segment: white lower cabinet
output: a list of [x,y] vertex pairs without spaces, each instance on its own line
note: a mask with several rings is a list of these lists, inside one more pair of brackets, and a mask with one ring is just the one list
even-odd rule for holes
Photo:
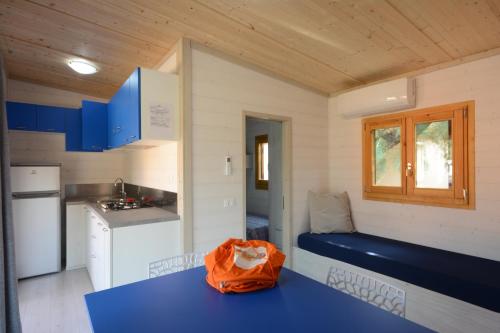
[[97,291],[109,288],[111,287],[111,264],[110,260],[111,246],[111,233],[109,228],[105,222],[94,212],[87,208],[86,216],[87,234],[87,269],[94,288]]
[[87,255],[86,266],[95,291],[99,291],[113,287],[146,279],[149,277],[149,262],[181,254],[180,241],[180,220],[169,221],[115,228],[109,228],[108,223],[91,209],[85,206],[84,211],[86,230],[86,241]]

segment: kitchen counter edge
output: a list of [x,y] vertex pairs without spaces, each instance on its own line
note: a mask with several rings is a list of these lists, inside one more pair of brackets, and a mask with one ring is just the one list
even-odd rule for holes
[[[103,212],[100,208],[97,207],[96,203],[86,199],[66,199],[66,205],[85,205],[91,209],[108,224],[108,227],[112,229],[131,226],[180,220],[180,216],[179,215],[161,208],[156,207],[135,209],[131,210]],[[126,214],[133,213],[135,217],[143,212],[144,218],[134,219],[127,218]]]

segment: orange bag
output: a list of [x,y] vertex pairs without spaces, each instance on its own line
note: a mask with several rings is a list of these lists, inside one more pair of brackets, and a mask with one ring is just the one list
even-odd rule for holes
[[248,292],[266,288],[272,288],[278,279],[281,268],[285,260],[285,255],[278,250],[273,244],[265,241],[256,240],[244,241],[240,239],[229,239],[214,250],[205,256],[205,264],[207,272],[206,281],[213,287],[223,293],[232,292]]

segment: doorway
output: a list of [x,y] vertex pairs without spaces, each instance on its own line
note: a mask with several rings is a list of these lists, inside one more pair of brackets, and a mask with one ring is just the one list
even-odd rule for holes
[[245,195],[244,212],[245,234],[247,240],[255,239],[268,241],[274,244],[288,256],[291,245],[289,213],[289,170],[290,152],[289,141],[290,119],[252,113],[244,113],[244,149],[245,153],[244,162],[246,169],[244,173]]

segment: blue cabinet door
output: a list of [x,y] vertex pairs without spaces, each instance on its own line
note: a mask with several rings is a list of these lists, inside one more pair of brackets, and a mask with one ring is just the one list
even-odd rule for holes
[[126,144],[126,134],[128,122],[128,108],[129,110],[128,100],[129,80],[127,80],[118,91],[118,106],[116,110],[116,122],[115,131],[117,146],[118,147],[122,146]]
[[8,128],[11,129],[16,130],[37,131],[37,106],[33,104],[22,103],[14,102],[6,102],[7,115],[8,121]]
[[110,149],[115,148],[116,142],[115,137],[116,115],[116,111],[117,107],[116,102],[116,93],[111,99],[108,104],[107,123],[107,148]]
[[108,111],[107,105],[108,104],[90,101],[82,101],[82,146],[85,151],[102,151],[108,147],[108,139],[107,134],[108,124]]
[[66,151],[82,151],[82,114],[81,109],[67,109],[65,113],[65,118],[66,140]]
[[108,123],[107,127],[108,131],[107,136],[109,149],[116,148],[133,142],[140,139],[141,118],[140,101],[140,70],[138,67],[124,83],[110,101],[108,105]]
[[121,99],[122,92],[122,88],[120,88],[110,101],[108,105],[108,123],[107,127],[108,127],[107,133],[108,137],[108,149],[116,148],[120,146],[119,135],[121,132],[121,128],[120,109],[122,109],[122,97]]
[[37,105],[37,131],[65,133],[65,111],[69,109],[65,108],[49,106]]
[[127,102],[128,106],[126,118],[125,139],[125,144],[131,143],[140,139],[141,114],[140,105],[140,68],[137,68],[131,75],[128,80]]

